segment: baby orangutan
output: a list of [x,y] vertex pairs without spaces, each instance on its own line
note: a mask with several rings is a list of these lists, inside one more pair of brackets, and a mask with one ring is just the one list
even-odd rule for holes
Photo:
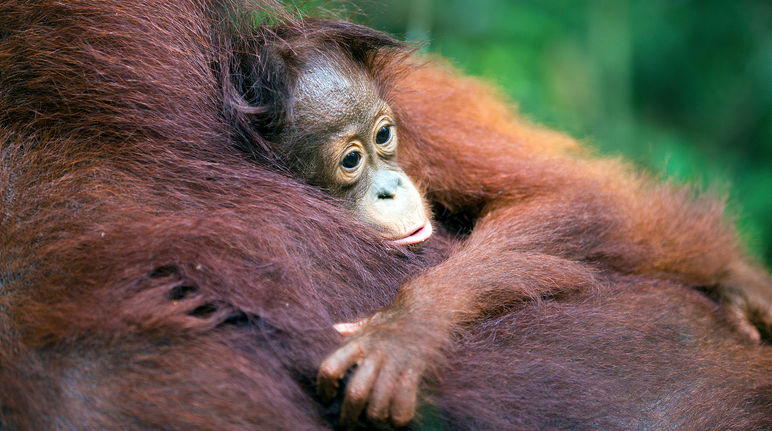
[[[409,144],[419,148],[407,154],[435,201],[449,209],[474,208],[474,227],[451,257],[404,284],[390,306],[361,322],[336,325],[349,340],[320,365],[317,390],[324,401],[332,399],[347,371],[357,365],[347,384],[341,411],[341,426],[356,427],[363,410],[371,420],[403,426],[415,416],[419,383],[430,365],[440,360],[458,326],[504,304],[595,286],[598,275],[606,271],[655,274],[695,286],[707,286],[726,307],[729,322],[749,339],[760,341],[751,319],[763,326],[772,326],[772,283],[764,270],[747,262],[735,248],[735,236],[717,215],[666,187],[658,188],[621,172],[615,164],[572,158],[538,157],[491,139],[491,143],[451,141],[463,132],[441,133],[442,122],[457,128],[461,120],[452,118],[478,96],[443,89],[443,73],[430,67],[413,73],[416,79],[434,79],[435,94],[405,93],[392,104],[397,116],[385,101],[384,59],[405,54],[399,44],[387,36],[356,25],[308,20],[299,38],[292,28],[275,29],[257,45],[259,64],[240,76],[254,81],[241,86],[248,106],[272,106],[273,121],[256,117],[252,125],[296,176],[342,200],[358,218],[373,226],[398,247],[422,243],[433,234],[429,213],[421,193],[397,164],[399,137],[397,118],[411,131]],[[651,210],[652,202],[667,202],[667,215]],[[444,104],[446,117],[430,115],[435,103]],[[386,73],[406,88],[413,84],[410,79]],[[446,160],[430,160],[440,154],[448,154]]]

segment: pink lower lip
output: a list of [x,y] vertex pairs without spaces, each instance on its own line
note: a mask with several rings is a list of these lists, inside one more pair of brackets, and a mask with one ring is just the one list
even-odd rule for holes
[[432,234],[432,226],[428,219],[423,224],[415,229],[411,230],[411,233],[407,236],[393,241],[394,244],[400,246],[417,244],[422,242],[428,239]]

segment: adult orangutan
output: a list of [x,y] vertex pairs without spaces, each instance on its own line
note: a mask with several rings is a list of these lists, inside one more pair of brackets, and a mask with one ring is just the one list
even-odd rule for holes
[[[331,325],[367,316],[389,304],[397,290],[421,278],[452,285],[458,278],[442,269],[455,259],[458,273],[469,268],[463,255],[476,234],[487,230],[482,216],[463,246],[441,230],[419,253],[397,247],[320,191],[246,155],[242,145],[250,128],[234,128],[229,89],[231,53],[252,35],[243,27],[222,25],[241,15],[230,1],[94,1],[0,2],[0,420],[3,429],[331,429],[336,423],[339,405],[327,406],[315,396],[317,367],[342,341]],[[612,267],[613,256],[662,256],[621,239],[595,259],[580,259],[566,252],[591,247],[585,242],[566,244],[525,224],[529,199],[506,229],[520,228],[543,248],[565,251],[524,263],[502,253],[500,267],[487,255],[466,258],[489,264],[486,285],[500,296],[499,306],[460,328],[427,375],[419,395],[427,415],[413,423],[464,429],[599,428],[611,429],[683,427],[760,430],[772,426],[768,411],[772,396],[770,346],[745,343],[730,330],[713,303],[682,280],[668,281],[655,274],[628,275],[627,259]],[[493,182],[508,180],[493,169],[484,189],[463,186],[488,168],[522,167],[510,179],[537,174],[554,158],[560,172],[559,137],[515,121],[499,103],[468,91],[476,85],[432,66],[396,77],[392,104],[401,131],[403,168],[433,200],[455,215],[479,216],[476,205],[500,196]],[[554,284],[559,297],[525,302],[508,299],[512,289],[530,285]],[[477,153],[449,155],[439,148],[448,138],[462,146],[478,143]],[[501,154],[519,154],[544,145],[543,154],[517,166]],[[725,237],[707,219],[694,224],[716,242]],[[447,173],[438,165],[416,177],[421,160],[447,160]],[[530,197],[525,187],[505,189],[501,195]],[[443,123],[445,137],[425,134],[438,122]],[[528,268],[531,279],[510,278],[513,272]],[[576,280],[587,281],[585,289],[565,289]],[[702,252],[709,237],[693,248]]]

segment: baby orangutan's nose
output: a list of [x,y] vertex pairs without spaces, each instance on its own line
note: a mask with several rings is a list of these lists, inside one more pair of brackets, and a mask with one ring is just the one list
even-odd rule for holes
[[401,176],[397,173],[386,170],[381,170],[375,177],[373,181],[373,189],[377,200],[378,199],[395,199],[398,188],[402,185]]

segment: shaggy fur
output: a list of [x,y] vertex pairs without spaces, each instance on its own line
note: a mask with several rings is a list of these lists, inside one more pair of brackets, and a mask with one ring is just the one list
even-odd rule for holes
[[[330,399],[351,366],[358,364],[347,384],[341,418],[346,422],[355,421],[366,406],[369,418],[401,424],[413,418],[415,389],[425,368],[441,361],[459,324],[512,303],[594,286],[598,273],[651,274],[707,289],[724,303],[732,324],[744,335],[758,341],[760,336],[746,318],[758,318],[761,327],[772,324],[772,280],[763,269],[746,261],[735,242],[735,233],[721,218],[722,205],[707,197],[693,198],[690,193],[636,174],[619,161],[589,157],[568,139],[557,139],[508,117],[502,107],[484,88],[463,82],[441,69],[410,64],[398,43],[377,32],[350,24],[316,20],[309,20],[256,30],[253,45],[239,51],[232,94],[241,96],[228,101],[241,116],[236,125],[250,129],[240,135],[272,138],[293,118],[291,97],[300,65],[319,54],[337,58],[342,68],[365,68],[400,117],[407,153],[404,161],[445,216],[457,218],[454,228],[469,234],[446,261],[404,284],[392,304],[373,318],[320,366],[319,392]],[[284,142],[272,151],[295,164],[311,163],[307,142]],[[263,150],[272,155],[271,145],[247,140],[242,145],[258,154]]]
[[[225,108],[223,66],[244,28],[228,24],[241,12],[225,1],[76,0],[0,2],[0,426],[3,430],[90,429],[331,429],[338,409],[318,403],[313,382],[321,360],[343,342],[331,324],[364,316],[387,305],[402,283],[446,258],[457,246],[451,237],[437,239],[420,255],[392,248],[315,190],[247,157],[235,142],[232,116]],[[540,262],[549,275],[592,274],[592,287],[530,304],[509,304],[470,324],[422,391],[427,421],[454,429],[627,429],[631,428],[762,429],[772,428],[772,352],[769,346],[744,345],[728,330],[716,307],[696,290],[651,276],[626,275],[647,261],[654,270],[679,272],[677,265],[705,267],[706,282],[736,248],[712,211],[683,212],[682,198],[668,192],[638,201],[637,189],[654,187],[622,171],[610,185],[606,170],[623,171],[619,164],[561,155],[574,142],[521,123],[477,85],[433,65],[399,80],[393,104],[406,128],[404,165],[465,230],[483,205],[503,194],[518,199],[564,188],[569,199],[530,199],[508,219],[542,255],[558,255],[565,268],[546,258]],[[525,268],[514,262],[492,262],[487,278],[497,292],[511,288],[510,274]],[[599,228],[620,221],[603,209],[625,208],[625,230]],[[543,285],[564,280],[547,280],[531,267],[529,274]],[[714,250],[719,264],[694,260]],[[677,245],[649,240],[654,233]],[[579,222],[593,216],[592,229]]]

